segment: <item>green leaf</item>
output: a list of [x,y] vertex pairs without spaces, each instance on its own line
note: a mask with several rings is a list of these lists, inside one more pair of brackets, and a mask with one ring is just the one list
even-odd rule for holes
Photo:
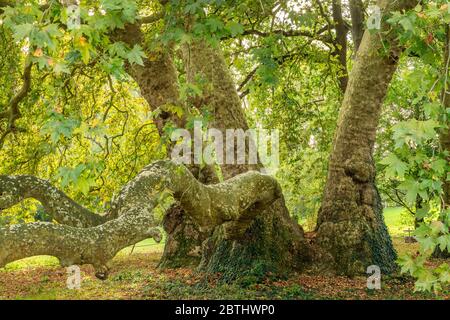
[[413,204],[416,202],[417,196],[420,190],[420,186],[419,183],[411,178],[409,178],[401,184],[399,185],[399,189],[405,191],[406,193],[406,200],[409,204]]
[[13,26],[13,30],[14,34],[13,36],[16,41],[20,41],[24,39],[30,35],[34,28],[33,24],[27,23],[23,24],[21,24],[19,25]]
[[446,169],[447,165],[448,167],[448,163],[446,160],[442,159],[437,159],[439,160],[436,160],[431,163],[431,167],[436,174],[441,175],[447,172]]
[[414,30],[414,26],[409,17],[405,16],[407,17],[402,18],[399,22],[399,24],[406,30],[404,31],[409,31],[413,32]]
[[185,10],[183,11],[187,14],[189,14],[193,15],[200,11],[202,9],[201,6],[201,2],[199,1],[192,3],[185,6]]
[[443,235],[437,238],[437,244],[438,244],[441,251],[443,251],[448,250],[450,253],[450,235]]
[[135,45],[132,50],[128,52],[127,56],[126,56],[128,60],[131,64],[137,64],[141,66],[145,65],[144,64],[143,58],[146,58],[146,56],[142,49],[140,45]]
[[206,24],[210,30],[211,32],[215,32],[220,31],[224,28],[224,26],[222,21],[216,18],[212,17],[212,18],[207,19]]
[[442,108],[441,103],[437,102],[431,102],[433,103],[428,103],[423,106],[426,116],[429,117],[436,118],[442,112]]
[[398,262],[401,267],[401,272],[402,274],[407,273],[412,275],[416,270],[417,268],[416,263],[412,257],[407,254],[405,254],[400,257],[399,258],[397,262]]
[[53,71],[58,75],[62,73],[70,74],[70,71],[67,65],[63,62],[57,62],[53,67]]
[[430,270],[424,269],[422,269],[418,277],[418,281],[416,282],[415,287],[416,291],[432,291],[433,288],[437,281],[437,279]]
[[431,229],[427,224],[423,223],[414,231],[414,235],[418,237],[424,238],[429,236],[430,235],[432,230]]
[[421,208],[417,209],[416,212],[415,217],[420,220],[422,220],[426,217],[428,216],[430,208],[428,205],[426,205]]
[[234,21],[227,23],[227,28],[232,36],[234,37],[236,36],[244,33],[244,27],[239,23]]
[[408,165],[404,162],[399,159],[395,154],[391,153],[391,154],[380,162],[381,164],[389,166],[386,169],[387,176],[393,178],[399,177],[397,178],[403,179],[405,174],[408,169]]
[[435,249],[437,244],[434,241],[432,237],[426,237],[424,238],[420,238],[419,240],[421,251],[424,253],[430,253],[434,252]]
[[83,176],[82,176],[76,181],[75,186],[76,188],[85,195],[89,195],[88,194],[90,190],[91,186],[95,186],[95,182],[94,179],[90,178],[87,178]]
[[430,225],[430,227],[432,231],[432,235],[435,236],[439,235],[445,232],[446,231],[446,227],[445,226],[442,222],[438,220],[439,221],[433,221]]

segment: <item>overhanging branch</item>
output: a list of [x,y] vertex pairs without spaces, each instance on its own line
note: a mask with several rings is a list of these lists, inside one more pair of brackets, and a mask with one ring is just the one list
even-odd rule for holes
[[[57,257],[64,266],[75,264],[91,264],[95,267],[100,278],[104,278],[108,269],[108,262],[122,249],[150,237],[158,241],[162,238],[158,230],[158,223],[153,211],[164,196],[171,195],[178,200],[185,211],[202,229],[210,230],[219,225],[233,223],[227,236],[234,237],[236,232],[245,232],[257,215],[261,212],[260,208],[265,207],[283,196],[275,178],[255,172],[246,173],[216,185],[204,185],[197,180],[185,166],[176,164],[170,161],[160,161],[147,167],[133,180],[125,186],[114,201],[107,217],[116,218],[103,224],[87,228],[75,227],[69,225],[46,223],[33,223],[0,228],[0,266],[22,258],[38,255],[49,255]],[[4,182],[0,185],[0,204],[3,208],[11,206],[27,194],[32,196],[38,194],[38,191],[29,190],[23,187],[33,185],[28,182],[22,185],[17,182],[18,177],[2,177]],[[45,205],[64,223],[63,216],[74,222],[81,212],[88,216],[92,214],[66,199],[63,194],[51,187],[48,192],[57,194],[54,198],[63,197],[62,201],[57,201]],[[41,195],[39,200],[43,202],[51,195]],[[32,181],[37,178],[26,177],[21,179]],[[46,185],[39,191],[43,191],[50,186]],[[42,180],[35,180],[42,184]]]

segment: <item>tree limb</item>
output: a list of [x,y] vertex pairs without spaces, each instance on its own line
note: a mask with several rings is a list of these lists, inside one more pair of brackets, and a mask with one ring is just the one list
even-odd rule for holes
[[350,0],[349,4],[352,23],[352,31],[354,46],[354,51],[357,52],[362,41],[364,33],[364,5],[362,0]]
[[[161,161],[144,168],[138,176],[124,187],[112,205],[110,217],[118,217],[101,225],[85,228],[47,223],[38,223],[15,225],[0,229],[0,266],[22,258],[38,255],[49,255],[57,257],[63,266],[78,264],[92,264],[96,269],[98,278],[105,278],[108,268],[108,262],[122,249],[150,237],[158,241],[161,237],[153,210],[164,196],[171,195],[178,201],[189,216],[202,228],[208,230],[223,224],[230,224],[234,227],[229,229],[227,237],[232,238],[245,231],[260,212],[260,208],[267,206],[282,196],[281,189],[274,178],[255,172],[249,172],[217,185],[205,185],[196,180],[186,167],[169,161]],[[37,181],[42,184],[40,192],[49,186],[40,180],[28,177],[22,178],[2,177],[6,184],[1,185],[0,205],[8,207],[24,197],[24,192],[32,195],[33,191],[22,189]],[[52,202],[52,206],[45,204],[59,215],[62,211],[67,218],[70,213],[76,216],[81,212],[87,214],[85,210],[70,202],[63,197],[62,201]],[[57,194],[54,198],[62,197],[62,193],[51,187],[48,192]],[[20,184],[18,180],[25,180],[28,182]],[[76,219],[70,216],[71,222]],[[40,200],[45,201],[44,196]]]
[[21,114],[19,109],[19,105],[22,101],[27,95],[30,89],[31,85],[31,73],[33,64],[28,56],[27,57],[22,78],[23,79],[23,83],[21,88],[15,96],[10,100],[9,107],[7,111],[0,113],[0,119],[8,119],[7,127],[5,131],[0,138],[0,150],[3,145],[6,138],[10,133],[15,131],[15,121],[21,117]]
[[59,223],[75,227],[85,228],[99,225],[104,223],[108,220],[107,217],[101,216],[94,213],[76,203],[61,191],[54,187],[47,181],[31,176],[17,176],[13,177],[7,176],[0,176],[0,211],[9,208],[18,203],[28,198],[32,198],[37,200],[44,206],[46,213],[50,215],[53,219]]

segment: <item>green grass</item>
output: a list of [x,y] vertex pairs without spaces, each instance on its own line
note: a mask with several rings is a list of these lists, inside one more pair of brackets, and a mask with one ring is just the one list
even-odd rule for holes
[[[68,290],[66,286],[67,274],[66,269],[60,267],[56,258],[46,256],[32,257],[8,264],[6,268],[0,269],[0,299],[113,299],[399,299],[436,298],[428,295],[414,293],[414,281],[406,277],[397,277],[387,278],[383,284],[383,290],[375,292],[367,291],[365,277],[350,278],[303,275],[295,275],[279,282],[266,281],[258,284],[251,284],[244,287],[238,284],[224,284],[216,281],[214,276],[206,278],[192,270],[187,269],[167,270],[161,271],[156,268],[164,248],[164,240],[160,245],[149,239],[137,244],[134,249],[130,247],[123,249],[112,262],[110,277],[104,282],[95,278],[92,266],[82,266],[82,290]],[[417,244],[408,244],[404,242],[405,230],[413,227],[413,219],[400,208],[387,208],[384,213],[385,221],[393,238],[394,245],[399,254],[417,252]]]
[[159,252],[163,251],[164,247],[164,242],[165,242],[164,238],[161,242],[162,243],[157,243],[152,239],[147,239],[135,245],[134,248],[131,246],[120,251],[118,255],[124,255],[134,253],[144,253]]
[[414,218],[403,208],[399,208],[396,207],[392,208],[385,208],[384,213],[385,222],[388,228],[390,234],[394,237],[407,235],[407,231],[406,233],[405,230],[414,228]]

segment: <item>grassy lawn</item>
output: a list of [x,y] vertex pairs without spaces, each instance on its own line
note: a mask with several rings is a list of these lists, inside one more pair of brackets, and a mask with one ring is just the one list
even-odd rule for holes
[[405,230],[414,229],[414,218],[409,214],[408,214],[406,210],[402,208],[386,208],[384,211],[385,222],[392,237],[403,236],[407,235],[407,231],[406,233]]
[[[444,292],[438,297],[431,294],[414,294],[414,281],[408,277],[398,276],[383,277],[382,291],[371,291],[366,289],[366,277],[351,278],[303,275],[296,275],[280,280],[267,280],[263,283],[247,285],[229,284],[219,283],[215,277],[208,277],[189,269],[158,271],[157,265],[163,250],[163,244],[157,244],[151,240],[146,240],[135,247],[123,249],[112,262],[112,273],[106,281],[100,281],[95,278],[93,268],[89,266],[82,266],[82,286],[80,290],[69,290],[66,286],[67,275],[66,269],[59,267],[56,259],[49,257],[35,257],[12,263],[0,270],[0,299],[437,299],[450,299],[450,292]],[[393,238],[396,249],[400,253],[417,251],[417,244],[404,244],[404,230],[411,227],[401,209],[386,209],[385,219]]]

